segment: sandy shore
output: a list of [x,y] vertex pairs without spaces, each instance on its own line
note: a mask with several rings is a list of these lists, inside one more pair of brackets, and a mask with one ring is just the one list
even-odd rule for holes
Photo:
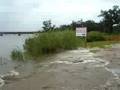
[[47,62],[43,63],[42,61],[42,68],[41,66],[37,66],[39,67],[37,73],[28,78],[21,79],[19,80],[15,80],[12,82],[4,85],[0,90],[120,90],[120,78],[119,80],[120,72],[120,45],[115,45],[111,48],[102,50],[99,50],[95,53],[90,52],[90,50],[88,49],[81,49],[69,51],[62,53],[56,55],[49,59],[52,59],[51,62]]

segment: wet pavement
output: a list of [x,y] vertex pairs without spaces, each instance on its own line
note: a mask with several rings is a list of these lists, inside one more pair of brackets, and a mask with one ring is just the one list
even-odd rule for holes
[[[6,84],[0,88],[0,90],[120,90],[120,46],[119,44],[117,44],[112,47],[113,48],[101,49],[97,48],[97,50],[97,52],[90,52],[91,50],[89,49],[80,48],[80,49],[63,52],[52,56],[49,59],[48,57],[49,60],[44,62],[38,63],[36,65],[35,73],[31,74],[31,76],[19,79],[15,79],[11,82]],[[92,50],[96,50],[96,49],[92,49]]]

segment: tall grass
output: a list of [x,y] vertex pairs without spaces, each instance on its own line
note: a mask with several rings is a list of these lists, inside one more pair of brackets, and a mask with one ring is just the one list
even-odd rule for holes
[[[36,36],[28,39],[26,39],[24,46],[24,53],[19,50],[13,50],[11,53],[11,58],[14,60],[24,60],[24,58],[31,59],[34,58],[36,59],[41,56],[48,54],[59,52],[64,50],[68,50],[75,49],[78,47],[84,47],[85,45],[85,38],[76,37],[75,31],[69,30],[65,30],[67,31],[50,31],[41,33],[34,35]],[[120,35],[110,35],[99,32],[91,31],[93,32],[89,32],[88,35],[87,39],[89,42],[87,43],[87,47],[104,47],[105,45],[109,45],[113,43],[117,43],[119,41],[120,43]],[[23,56],[24,54],[24,57]]]
[[38,57],[45,54],[53,53],[63,50],[76,49],[79,45],[80,47],[79,43],[80,45],[80,39],[75,36],[75,32],[73,31],[68,30],[64,31],[58,31],[46,32],[38,34],[36,37],[28,39],[25,41],[24,48],[25,52],[30,55],[36,57]]
[[104,33],[103,33],[96,31],[92,31],[88,33],[87,40],[88,42],[101,41],[105,41],[105,37],[106,38]]
[[114,35],[107,35],[106,38],[107,41],[119,41],[120,43],[120,34],[116,35],[112,34]]
[[13,60],[17,60],[21,61],[25,59],[23,59],[23,54],[20,50],[14,49],[11,53],[11,57]]

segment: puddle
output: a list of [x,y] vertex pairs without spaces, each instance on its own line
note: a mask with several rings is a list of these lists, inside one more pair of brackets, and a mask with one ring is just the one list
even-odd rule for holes
[[120,69],[112,69],[105,67],[106,70],[112,73],[115,78],[116,79],[120,79],[119,77],[120,73]]
[[0,87],[1,87],[5,84],[4,80],[0,78]]
[[7,73],[3,75],[0,75],[0,87],[2,87],[5,83],[7,80],[11,80],[12,79],[17,77],[15,76],[19,76],[19,72],[14,71],[16,70],[11,70],[13,71],[10,71]]

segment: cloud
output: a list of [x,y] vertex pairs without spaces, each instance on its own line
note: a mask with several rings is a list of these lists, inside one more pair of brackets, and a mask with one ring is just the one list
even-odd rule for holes
[[77,20],[83,18],[83,20],[93,19],[94,20],[99,21],[99,18],[97,17],[99,14],[101,9],[105,10],[111,8],[112,6],[117,4],[120,5],[120,1],[118,0],[1,0],[0,3],[0,31],[22,31],[37,30],[41,28],[42,26],[42,21],[50,19],[52,20],[54,24],[60,25],[61,24],[65,24],[69,23],[73,20]]

